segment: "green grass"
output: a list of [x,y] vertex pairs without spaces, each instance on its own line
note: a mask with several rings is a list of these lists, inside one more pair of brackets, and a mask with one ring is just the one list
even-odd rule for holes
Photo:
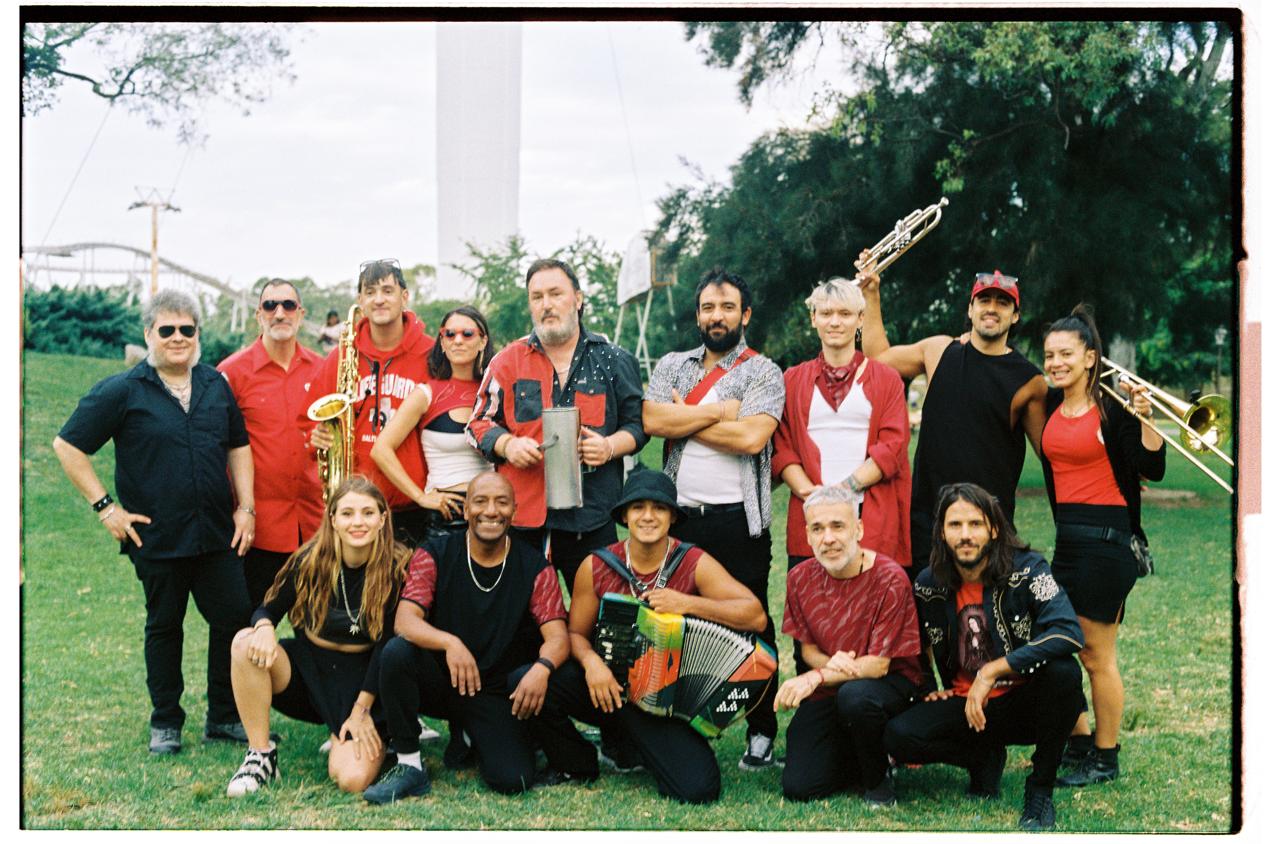
[[[109,361],[27,353],[24,362],[23,432],[22,743],[22,823],[29,828],[755,829],[766,830],[1008,830],[1016,826],[1030,749],[1012,748],[1000,800],[979,806],[961,798],[966,776],[959,769],[932,765],[899,773],[899,807],[871,814],[856,797],[841,796],[802,806],[782,801],[779,770],[750,775],[736,768],[743,741],[742,724],[716,743],[724,784],[722,801],[710,807],[685,807],[657,797],[647,774],[605,775],[591,787],[563,787],[514,798],[486,790],[473,772],[450,773],[441,766],[442,741],[424,745],[424,756],[434,775],[434,790],[428,798],[375,809],[331,786],[317,748],[326,736],[324,728],[273,715],[273,728],[280,732],[283,782],[263,793],[233,802],[222,793],[242,754],[236,747],[198,741],[204,714],[203,660],[207,629],[193,607],[188,612],[183,705],[188,714],[184,750],[177,757],[153,758],[146,751],[148,707],[142,657],[143,599],[131,566],[115,549],[58,466],[49,444],[88,386],[121,368]],[[1229,499],[1180,457],[1171,455],[1168,477],[1158,488],[1191,491],[1194,498],[1149,500],[1143,511],[1158,573],[1139,582],[1130,599],[1119,647],[1127,691],[1121,778],[1112,784],[1056,793],[1060,831],[1224,832],[1232,820],[1233,542]],[[1017,507],[1019,528],[1030,542],[1051,556],[1053,533],[1038,464],[1029,459]],[[775,558],[770,610],[780,622],[784,579],[784,492],[775,492]],[[111,446],[94,458],[101,478],[111,478]],[[780,648],[785,677],[793,671],[788,644]],[[656,445],[650,445],[645,462],[657,466]]]

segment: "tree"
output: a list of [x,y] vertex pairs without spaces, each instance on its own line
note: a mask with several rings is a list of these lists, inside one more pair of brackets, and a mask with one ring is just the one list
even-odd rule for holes
[[29,287],[24,290],[24,347],[34,351],[119,359],[127,342],[141,344],[143,335],[140,310],[137,306],[128,304],[128,291],[124,288],[63,288],[56,285],[47,290]]
[[[86,84],[94,94],[143,116],[154,127],[174,124],[182,142],[202,141],[198,108],[210,99],[222,99],[248,113],[249,106],[265,101],[277,80],[293,81],[287,41],[292,29],[290,25],[210,23],[169,24],[155,23],[50,23],[28,22],[23,25],[22,106],[24,115],[34,115],[56,104],[60,86],[69,81]],[[92,65],[96,57],[102,67]]]

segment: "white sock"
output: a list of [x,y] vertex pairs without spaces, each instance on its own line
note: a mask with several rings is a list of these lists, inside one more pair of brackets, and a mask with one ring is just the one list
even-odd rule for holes
[[406,765],[417,769],[422,770],[420,751],[409,754],[401,753],[397,753],[397,763]]

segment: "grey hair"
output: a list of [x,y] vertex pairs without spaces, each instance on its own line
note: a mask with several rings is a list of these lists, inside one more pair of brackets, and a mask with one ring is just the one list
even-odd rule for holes
[[177,290],[170,289],[158,291],[144,308],[142,314],[143,327],[149,329],[154,323],[160,312],[174,313],[191,317],[195,325],[199,326],[199,306],[195,299],[187,294]]
[[825,485],[816,487],[803,502],[803,508],[806,512],[812,507],[827,504],[847,504],[852,508],[856,518],[857,514],[857,504],[854,493],[850,488],[843,484],[836,485]]
[[836,302],[847,305],[853,310],[860,314],[865,310],[865,298],[861,290],[855,282],[845,278],[835,277],[819,284],[805,300],[805,304],[812,314],[820,305],[829,302]]

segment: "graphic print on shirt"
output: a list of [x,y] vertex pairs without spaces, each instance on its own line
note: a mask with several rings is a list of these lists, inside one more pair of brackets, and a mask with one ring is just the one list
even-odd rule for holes
[[982,666],[993,659],[992,649],[982,604],[968,604],[958,614],[959,627],[962,632],[958,642],[959,654],[959,664],[961,671],[975,678]]

